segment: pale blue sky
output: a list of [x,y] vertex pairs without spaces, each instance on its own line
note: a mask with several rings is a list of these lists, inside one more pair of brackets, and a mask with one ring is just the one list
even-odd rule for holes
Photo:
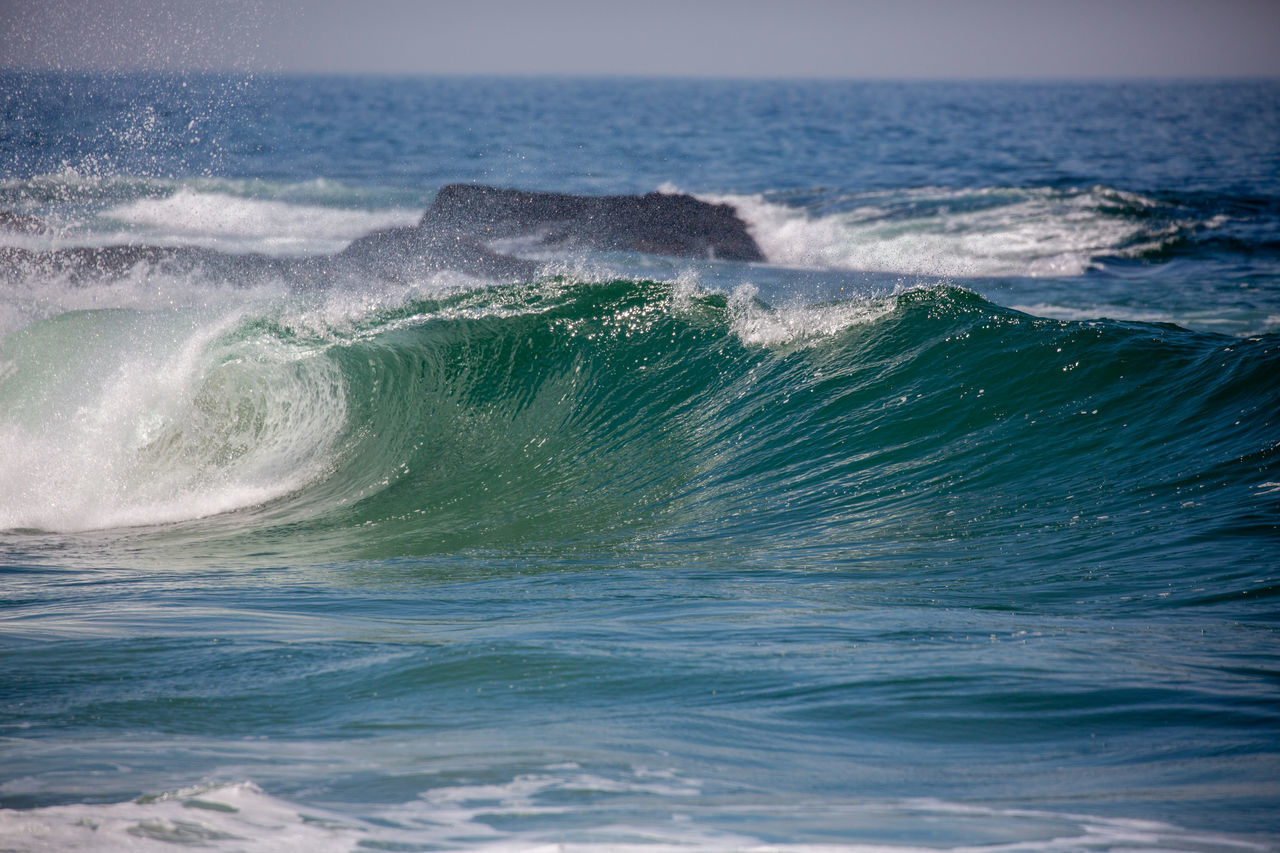
[[225,68],[242,70],[478,74],[606,74],[751,77],[990,78],[1280,76],[1280,0],[742,0],[585,0],[430,2],[403,0],[207,0],[0,0],[0,67]]

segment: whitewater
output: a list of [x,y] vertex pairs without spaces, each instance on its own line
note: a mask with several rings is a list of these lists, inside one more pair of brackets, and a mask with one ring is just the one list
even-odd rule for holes
[[[554,849],[1265,851],[1280,848],[1280,612],[1280,92],[1275,83],[934,84],[3,73],[0,80],[0,730],[0,848],[17,850]],[[602,213],[505,232],[489,219],[422,236],[441,190],[458,185],[681,205],[729,214],[759,250],[759,261],[681,250]],[[379,251],[405,238],[460,250],[429,264]]]

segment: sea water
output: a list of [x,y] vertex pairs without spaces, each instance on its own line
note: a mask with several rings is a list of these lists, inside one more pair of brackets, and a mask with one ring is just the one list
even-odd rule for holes
[[[975,84],[6,73],[0,77],[0,209],[34,220],[0,230],[0,535],[0,844],[12,850],[664,849],[1276,850],[1280,835],[1280,85],[1273,82]],[[238,259],[329,255],[375,229],[414,224],[442,185],[461,182],[585,194],[682,192],[732,206],[766,255],[761,264],[552,249],[515,239],[496,248],[544,262],[545,275],[510,282],[450,270],[391,279],[352,271],[320,286],[260,265],[138,263],[100,275],[15,258],[108,245],[193,246]]]

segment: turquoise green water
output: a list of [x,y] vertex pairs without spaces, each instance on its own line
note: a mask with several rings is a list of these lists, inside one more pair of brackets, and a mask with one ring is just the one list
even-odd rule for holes
[[[1277,560],[1280,516],[1276,114],[1271,84],[1053,87],[272,79],[230,88],[225,78],[190,78],[185,96],[159,79],[50,77],[9,79],[1,206],[54,223],[49,233],[0,233],[2,245],[31,251],[122,243],[199,246],[221,255],[76,277],[47,266],[7,263],[0,279],[0,844],[19,850],[216,849],[659,849],[1274,850],[1278,796]],[[325,284],[235,257],[323,255],[372,230],[415,222],[438,185],[466,179],[569,192],[647,192],[666,182],[734,206],[767,257],[758,264],[502,247],[548,263],[546,274],[505,284],[445,272],[391,281],[357,270]],[[89,134],[151,106],[154,136]]]

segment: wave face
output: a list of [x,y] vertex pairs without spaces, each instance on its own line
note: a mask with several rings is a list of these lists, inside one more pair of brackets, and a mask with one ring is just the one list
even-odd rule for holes
[[[0,579],[0,849],[706,849],[1266,852],[1280,848],[1280,642],[1280,196],[1276,83],[991,85],[231,77],[0,73]],[[646,254],[655,244],[536,233],[416,230],[440,188],[460,182],[592,196],[682,192],[732,208],[762,252],[762,262]],[[462,270],[405,256],[450,247]]]
[[789,544],[845,544],[878,537],[927,542],[1037,536],[1040,548],[1097,559],[1107,540],[1088,544],[1099,527],[1177,517],[1179,534],[1150,547],[1175,548],[1191,539],[1243,532],[1277,505],[1271,402],[1280,390],[1280,351],[1274,338],[1239,340],[1167,327],[1045,319],[1000,307],[963,288],[936,285],[824,304],[768,305],[751,286],[717,294],[688,283],[554,278],[528,285],[485,286],[427,299],[406,296],[354,303],[347,294],[269,299],[210,312],[103,310],[60,314],[9,337],[2,351],[6,481],[0,527],[62,531],[181,521],[237,509],[294,524],[360,532],[359,552],[387,557],[433,550],[627,539],[761,539],[784,551]]
[[8,373],[0,394],[6,408],[4,478],[10,483],[0,521],[2,527],[68,530],[165,523],[236,509],[287,494],[315,478],[333,440],[347,422],[341,379],[334,365],[302,353],[278,337],[256,335],[233,315],[199,326],[173,315],[157,316],[114,310],[59,315],[6,340],[2,359]]

